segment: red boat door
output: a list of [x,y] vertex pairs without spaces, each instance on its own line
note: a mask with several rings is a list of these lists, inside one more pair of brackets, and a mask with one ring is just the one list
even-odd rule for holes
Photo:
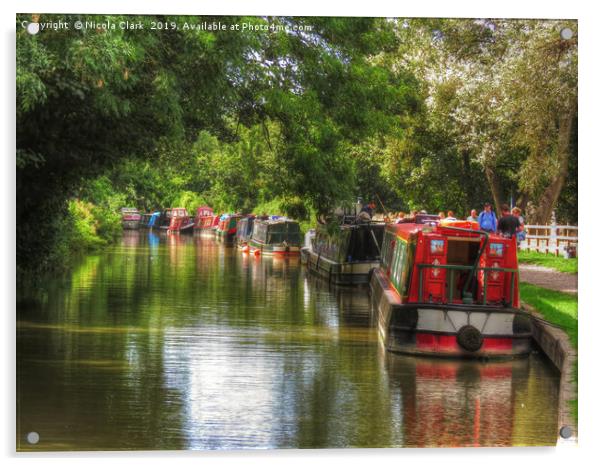
[[[446,295],[446,270],[434,267],[425,267],[422,272],[422,277],[423,283],[421,300],[427,302],[443,302]],[[424,259],[423,263],[432,265],[433,266],[446,265],[447,261],[447,239],[442,235],[430,235],[423,237],[424,245]]]
[[[505,298],[506,302],[510,297],[506,296],[505,289],[506,275],[511,275],[501,271],[494,270],[492,271],[481,271],[479,274],[479,284],[481,299],[483,299],[485,294],[485,274],[487,274],[486,293],[486,303],[484,300],[483,304],[488,304],[501,303]],[[508,253],[508,245],[505,241],[501,241],[497,239],[491,239],[481,259],[481,266],[489,268],[507,268],[506,259]]]

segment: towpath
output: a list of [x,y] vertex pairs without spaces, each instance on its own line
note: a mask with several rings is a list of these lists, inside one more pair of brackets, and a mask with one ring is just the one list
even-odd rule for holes
[[553,290],[569,293],[577,293],[578,289],[578,274],[571,274],[562,272],[549,268],[531,264],[519,264],[520,280],[534,285]]

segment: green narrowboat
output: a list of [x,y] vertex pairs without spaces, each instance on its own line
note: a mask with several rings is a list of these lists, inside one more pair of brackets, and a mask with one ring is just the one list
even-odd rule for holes
[[260,254],[288,256],[291,255],[299,255],[301,246],[301,232],[298,222],[282,217],[261,220],[257,219],[254,221],[252,234],[248,243],[250,248],[250,254]]
[[379,222],[340,224],[334,228],[319,224],[309,246],[305,246],[302,251],[302,258],[309,271],[318,275],[337,285],[349,285],[368,284],[370,271],[379,265],[385,223]]
[[235,214],[223,214],[220,218],[219,222],[216,229],[216,237],[219,241],[228,242],[233,242],[236,236],[238,223],[241,219],[243,215]]

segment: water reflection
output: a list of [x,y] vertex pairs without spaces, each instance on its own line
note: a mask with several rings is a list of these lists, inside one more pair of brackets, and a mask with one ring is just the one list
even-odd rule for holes
[[[18,449],[187,449],[365,447],[551,444],[556,436],[558,376],[538,357],[506,363],[487,364],[410,358],[383,352],[376,329],[371,324],[369,299],[364,289],[334,289],[304,272],[297,258],[252,257],[205,237],[149,233],[142,231],[128,231],[122,242],[102,255],[86,257],[68,278],[47,280],[44,299],[32,300],[33,291],[22,291],[18,307]],[[41,443],[31,447],[22,439],[32,429],[40,433]]]
[[534,357],[519,359],[512,361],[486,363],[475,361],[438,360],[423,358],[415,358],[387,353],[385,359],[390,386],[398,395],[398,408],[403,421],[404,439],[407,445],[422,447],[451,446],[504,446],[542,444],[553,445],[556,441],[555,429],[557,422],[558,386],[557,376],[553,368]]

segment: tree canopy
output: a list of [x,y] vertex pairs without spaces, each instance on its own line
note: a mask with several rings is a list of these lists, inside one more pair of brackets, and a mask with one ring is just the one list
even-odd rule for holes
[[[387,209],[469,210],[488,200],[507,202],[510,196],[523,207],[530,207],[533,218],[544,223],[556,206],[568,220],[576,221],[577,24],[571,21],[491,20],[414,20],[374,18],[230,17],[20,15],[16,21],[51,21],[140,22],[144,29],[97,28],[42,31],[34,36],[19,27],[17,34],[17,263],[23,267],[49,265],[68,245],[62,232],[73,212],[97,212],[68,202],[84,201],[109,215],[120,201],[149,209],[178,204],[210,203],[219,209],[248,211],[269,206],[304,220],[356,197],[381,199]],[[217,21],[228,26],[211,31],[201,26]],[[563,39],[559,31],[566,26],[574,32],[570,39]],[[164,30],[151,30],[152,22],[168,25]],[[169,25],[185,23],[194,27],[172,29]],[[247,24],[244,30],[229,29],[236,24]]]

